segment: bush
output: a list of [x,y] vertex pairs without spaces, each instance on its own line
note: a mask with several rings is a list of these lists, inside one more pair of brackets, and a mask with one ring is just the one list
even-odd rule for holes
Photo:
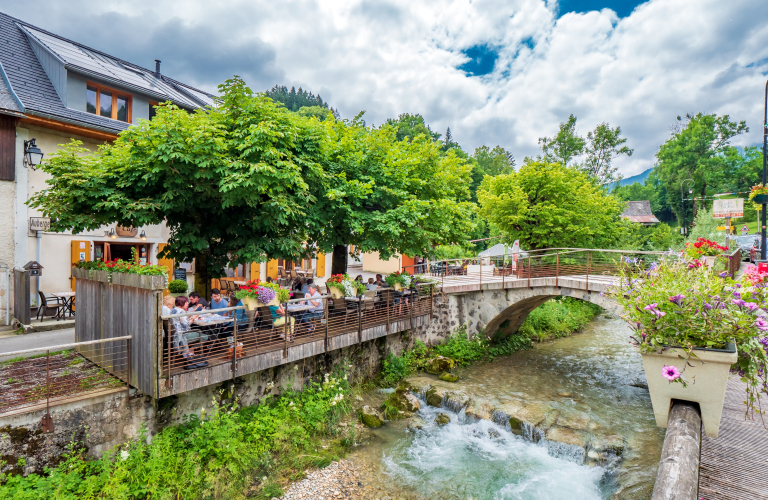
[[578,331],[603,310],[593,303],[567,297],[551,299],[532,311],[520,328],[518,334],[531,339],[542,341],[547,339],[567,336],[574,332]]
[[188,290],[188,284],[186,280],[175,279],[171,281],[168,285],[169,292],[174,293],[186,293]]
[[239,408],[214,404],[209,410],[186,418],[184,424],[167,427],[153,437],[149,445],[144,432],[136,440],[114,449],[98,460],[87,460],[83,449],[71,447],[64,462],[44,475],[0,477],[6,484],[0,488],[0,500],[97,499],[113,500],[199,498],[243,498],[256,478],[269,477],[259,482],[260,490],[256,492],[256,498],[270,498],[280,495],[279,476],[287,470],[292,475],[309,467],[329,464],[355,439],[344,439],[326,449],[318,446],[319,436],[335,436],[339,431],[338,422],[351,408],[346,397],[349,389],[345,376],[328,377],[321,383],[314,382],[301,393],[287,391],[282,397],[269,397],[257,406]]

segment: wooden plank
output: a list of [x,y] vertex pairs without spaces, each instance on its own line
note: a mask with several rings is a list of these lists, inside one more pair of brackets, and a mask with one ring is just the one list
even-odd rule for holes
[[667,429],[653,493],[652,500],[697,500],[699,473],[700,446],[702,431],[702,422],[700,413],[697,405],[686,402],[676,402],[669,413]]

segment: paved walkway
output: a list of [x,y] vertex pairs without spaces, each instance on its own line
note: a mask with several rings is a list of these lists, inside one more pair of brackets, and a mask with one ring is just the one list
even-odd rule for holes
[[728,383],[718,439],[703,437],[702,444],[699,489],[698,497],[704,500],[768,500],[768,431],[763,426],[758,415],[755,420],[745,420],[745,383],[741,382],[737,376],[731,375]]
[[9,336],[0,338],[0,362],[5,360],[10,357],[1,354],[9,352],[28,349],[41,348],[71,343],[75,342],[75,328],[68,329]]

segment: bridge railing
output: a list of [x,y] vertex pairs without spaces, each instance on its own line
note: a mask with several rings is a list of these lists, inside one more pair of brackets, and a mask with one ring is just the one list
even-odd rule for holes
[[670,252],[566,248],[550,248],[516,253],[508,253],[491,256],[467,259],[447,259],[423,263],[411,266],[403,266],[403,273],[428,275],[440,279],[443,285],[449,285],[495,283],[516,280],[528,280],[545,277],[577,277],[587,280],[619,275],[621,270],[636,267],[647,267],[665,257],[671,256]]

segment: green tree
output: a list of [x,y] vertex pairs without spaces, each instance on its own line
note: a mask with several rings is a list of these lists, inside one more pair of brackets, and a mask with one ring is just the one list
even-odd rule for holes
[[424,134],[418,134],[410,140],[397,141],[398,129],[395,124],[386,124],[378,129],[366,128],[359,115],[351,122],[325,121],[329,143],[322,163],[331,181],[325,186],[318,186],[317,203],[307,215],[309,223],[320,228],[313,240],[322,251],[333,251],[332,274],[346,272],[347,245],[354,245],[358,252],[378,252],[385,260],[395,253],[426,255],[433,245],[460,242],[472,228],[471,216],[475,205],[468,202],[470,165],[453,150],[443,155],[439,142]]
[[[329,105],[322,98],[319,94],[315,96],[312,92],[304,91],[301,87],[297,90],[292,86],[290,90],[285,86],[281,86],[275,85],[273,88],[265,92],[265,95],[275,101],[283,103],[287,109],[294,112],[304,107],[320,107],[329,109]],[[330,110],[338,117],[337,112],[332,109]]]
[[312,118],[310,117],[315,117],[322,121],[326,120],[326,119],[335,117],[333,111],[325,107],[319,106],[305,106],[298,109],[298,110],[295,112],[301,116]]
[[399,115],[397,119],[388,119],[385,124],[386,125],[394,127],[396,131],[396,137],[399,142],[405,139],[411,140],[415,137],[421,134],[433,141],[438,141],[441,135],[432,131],[429,126],[425,123],[424,118],[419,114],[414,114],[404,113]]
[[317,158],[322,146],[323,134],[309,120],[301,119],[267,97],[253,95],[238,77],[220,86],[221,104],[215,109],[188,112],[170,104],[159,107],[153,121],[143,121],[121,133],[113,144],[103,146],[97,155],[81,155],[84,151],[75,140],[43,165],[43,170],[52,176],[46,188],[32,197],[28,204],[52,218],[52,230],[77,232],[115,223],[134,227],[165,222],[171,233],[164,254],[181,262],[196,261],[196,291],[208,295],[211,278],[221,276],[226,265],[266,260],[267,256],[289,258],[308,254],[304,247],[307,230],[304,206],[315,201],[308,186],[324,183],[324,174]]
[[[701,197],[707,197],[708,187],[712,190],[727,184],[728,164],[728,157],[734,155],[730,141],[733,137],[750,131],[744,121],[734,123],[727,114],[719,117],[715,114],[705,114],[699,113],[695,115],[686,115],[685,122],[678,116],[678,121],[669,140],[662,145],[657,153],[658,167],[658,176],[669,193],[680,192],[681,183],[687,179],[694,179],[694,193]],[[680,197],[670,196],[670,206],[682,224],[683,213],[682,209],[683,203]],[[695,215],[699,202],[687,202],[686,206],[692,206]],[[685,217],[689,222],[691,217]]]
[[611,128],[606,122],[600,124],[592,131],[587,134],[585,147],[586,159],[582,167],[587,174],[596,179],[599,184],[607,184],[621,179],[621,175],[617,173],[617,168],[613,165],[613,161],[617,156],[624,155],[629,156],[633,155],[633,150],[623,144],[627,143],[627,138],[621,138],[621,131],[620,127]]
[[655,169],[653,169],[643,183],[635,183],[623,186],[617,186],[612,190],[612,194],[623,201],[641,201],[646,200],[650,201],[652,212],[660,221],[669,222],[676,219],[668,202],[666,189],[664,185],[659,179]]
[[560,123],[559,130],[557,134],[552,138],[546,137],[539,138],[538,142],[542,149],[544,159],[548,162],[559,162],[565,166],[569,166],[570,162],[583,154],[586,142],[583,137],[579,136],[575,130],[577,119],[572,113],[566,122]]
[[473,156],[484,174],[492,176],[511,173],[514,169],[515,163],[514,157],[511,152],[507,151],[498,145],[492,149],[484,145],[475,149]]
[[582,171],[574,167],[564,167],[559,163],[528,159],[518,172],[494,177],[486,177],[477,195],[481,206],[480,213],[489,222],[499,228],[509,242],[519,239],[523,248],[532,249],[559,247],[610,248],[622,234],[621,214],[624,208],[623,203],[606,193]]

